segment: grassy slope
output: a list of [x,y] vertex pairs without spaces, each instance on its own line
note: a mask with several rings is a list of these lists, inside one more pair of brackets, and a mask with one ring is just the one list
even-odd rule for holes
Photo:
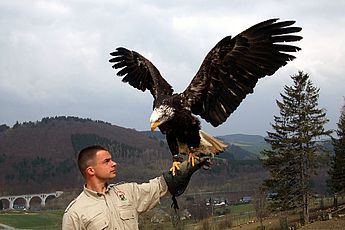
[[63,212],[64,211],[61,210],[57,211],[43,211],[35,213],[19,212],[0,213],[0,223],[13,227],[18,228],[42,229],[61,229],[61,224]]

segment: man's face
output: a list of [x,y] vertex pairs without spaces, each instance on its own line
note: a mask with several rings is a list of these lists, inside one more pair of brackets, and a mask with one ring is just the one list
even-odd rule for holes
[[96,153],[96,163],[94,167],[93,165],[95,175],[97,178],[106,182],[110,181],[112,179],[116,176],[116,162],[113,161],[111,155],[108,151],[102,150],[101,150]]

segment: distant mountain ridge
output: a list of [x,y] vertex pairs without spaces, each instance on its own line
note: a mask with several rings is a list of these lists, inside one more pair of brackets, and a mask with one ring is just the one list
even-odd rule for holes
[[228,142],[229,142],[242,143],[240,142],[246,143],[261,144],[265,142],[264,137],[263,137],[259,135],[238,134],[237,134],[232,134],[228,135],[218,136],[220,138]]
[[265,138],[262,136],[258,135],[238,134],[232,134],[230,135],[219,136],[217,137],[221,139],[228,143],[230,143],[239,147],[249,152],[254,154],[258,157],[260,157],[260,152],[264,150],[265,149],[270,149],[270,145],[265,142]]

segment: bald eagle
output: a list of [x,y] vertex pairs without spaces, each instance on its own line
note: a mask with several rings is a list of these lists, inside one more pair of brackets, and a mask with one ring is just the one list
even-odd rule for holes
[[138,53],[122,47],[117,48],[115,52],[112,52],[110,61],[114,69],[120,69],[116,74],[124,79],[121,80],[142,91],[149,90],[154,99],[153,106],[153,112],[150,118],[151,127],[152,131],[158,127],[166,137],[169,148],[173,156],[174,162],[172,169],[173,174],[178,167],[177,159],[180,153],[188,151],[192,159],[201,154],[216,154],[223,151],[227,145],[201,130],[200,121],[195,115],[199,116],[215,127],[221,125],[237,108],[246,96],[252,93],[258,79],[272,75],[280,68],[296,57],[290,54],[301,49],[289,43],[298,41],[303,38],[294,34],[301,31],[300,27],[292,26],[296,21],[277,21],[280,19],[270,19],[257,24],[251,27],[234,37],[228,36],[219,41],[210,51],[205,58],[196,74],[184,91],[180,93],[174,93],[172,86],[163,78],[157,68],[147,59]]

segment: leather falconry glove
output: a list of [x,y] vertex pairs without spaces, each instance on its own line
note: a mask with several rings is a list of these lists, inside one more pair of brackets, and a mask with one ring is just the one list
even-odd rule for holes
[[193,173],[202,167],[206,168],[207,170],[210,166],[211,162],[209,156],[205,157],[201,157],[198,159],[196,159],[196,163],[193,167],[192,164],[186,160],[180,164],[180,169],[178,170],[174,176],[171,171],[165,172],[164,171],[163,176],[165,180],[168,187],[168,190],[172,196],[173,204],[171,205],[175,208],[173,209],[177,209],[179,208],[177,204],[176,197],[181,195],[182,194],[183,194],[187,187],[191,177]]

